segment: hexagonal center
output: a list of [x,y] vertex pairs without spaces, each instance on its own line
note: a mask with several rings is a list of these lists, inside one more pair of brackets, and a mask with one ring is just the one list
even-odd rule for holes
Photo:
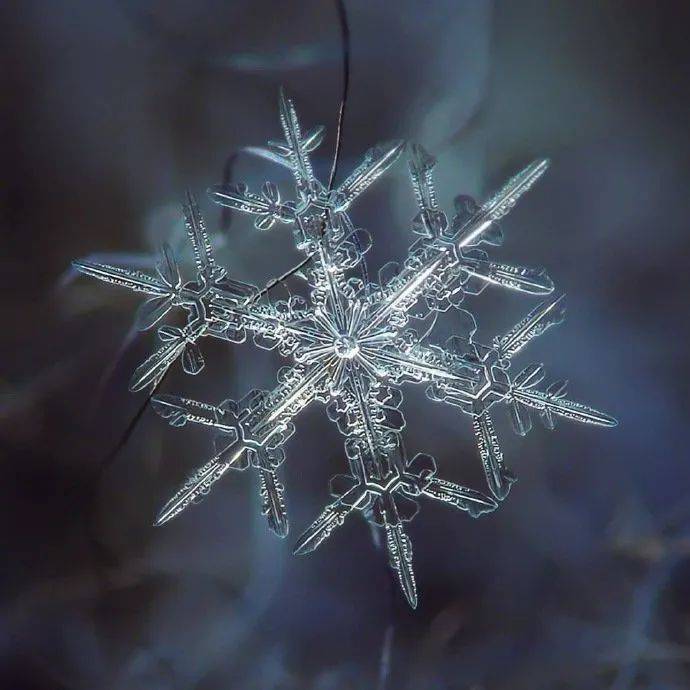
[[342,335],[334,341],[334,347],[335,353],[342,358],[351,359],[355,357],[359,351],[359,347],[356,339],[348,335]]

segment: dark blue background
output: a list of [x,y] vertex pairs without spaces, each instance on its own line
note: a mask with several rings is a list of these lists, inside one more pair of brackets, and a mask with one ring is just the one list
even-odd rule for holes
[[[210,437],[201,430],[175,431],[147,410],[121,453],[105,461],[144,399],[126,393],[127,379],[154,343],[148,334],[122,348],[137,301],[133,295],[64,274],[71,258],[98,252],[123,252],[145,265],[161,240],[183,241],[178,208],[187,186],[199,194],[222,179],[229,154],[243,145],[259,145],[278,134],[277,95],[281,83],[294,98],[305,126],[324,123],[330,134],[314,161],[323,178],[329,168],[340,89],[341,57],[336,13],[330,2],[133,1],[25,0],[0,7],[3,111],[2,352],[0,431],[3,566],[0,629],[0,687],[23,689],[339,690],[343,689],[466,690],[687,688],[690,659],[688,369],[690,51],[682,3],[580,2],[347,2],[352,34],[351,90],[344,129],[341,180],[370,144],[399,136],[420,142],[437,156],[438,195],[447,209],[458,192],[481,196],[535,156],[552,157],[551,171],[503,223],[507,241],[497,255],[509,262],[543,265],[569,300],[569,320],[531,346],[519,362],[544,361],[553,378],[569,377],[573,396],[621,419],[617,430],[562,425],[552,434],[538,427],[524,440],[511,435],[505,414],[496,415],[506,460],[521,477],[502,509],[478,522],[428,502],[411,527],[421,604],[414,614],[391,589],[387,570],[363,520],[352,520],[312,557],[293,559],[290,545],[327,499],[327,479],[343,467],[341,440],[318,406],[305,412],[289,445],[285,474],[292,533],[285,543],[271,536],[257,511],[257,489],[250,474],[229,476],[201,506],[161,529],[149,527],[157,508],[186,474],[210,453]],[[483,481],[468,419],[410,390],[406,404],[408,450],[434,453],[445,476],[479,487]],[[234,277],[262,283],[298,260],[287,232],[255,233],[248,218],[225,215],[202,199],[220,254]],[[174,371],[164,389],[214,401],[273,384],[278,355],[203,343],[208,367],[196,380]],[[374,235],[370,267],[405,255],[414,205],[404,165],[400,164],[353,208],[352,219]],[[469,304],[487,341],[526,313],[535,302],[489,289]],[[267,178],[288,184],[284,170],[242,155],[231,173],[255,186]]]

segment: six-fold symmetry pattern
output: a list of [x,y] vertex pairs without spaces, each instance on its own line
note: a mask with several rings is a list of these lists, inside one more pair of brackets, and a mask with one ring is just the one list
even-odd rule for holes
[[[298,274],[306,295],[272,302],[265,291],[230,278],[214,257],[209,236],[193,197],[184,206],[187,232],[193,249],[196,272],[191,281],[183,282],[175,255],[166,246],[155,275],[89,261],[74,262],[82,273],[147,295],[136,317],[141,330],[156,327],[173,308],[186,312],[185,327],[158,326],[159,348],[135,371],[130,387],[133,392],[155,386],[177,358],[187,374],[198,374],[205,365],[198,341],[207,336],[239,344],[250,335],[257,346],[277,350],[287,359],[272,390],[252,390],[239,401],[227,400],[214,404],[166,394],[152,398],[153,409],[172,425],[199,424],[214,430],[214,455],[192,474],[159,513],[156,524],[164,523],[200,499],[231,469],[256,471],[259,480],[261,508],[271,530],[283,538],[289,532],[283,487],[279,477],[298,414],[308,405],[319,401],[344,438],[344,472],[331,478],[331,501],[298,539],[294,553],[305,554],[317,548],[353,511],[361,514],[384,533],[390,564],[411,607],[417,606],[417,592],[412,565],[412,547],[404,525],[416,515],[420,498],[442,501],[475,517],[494,510],[507,496],[515,477],[505,463],[492,421],[495,408],[506,405],[516,432],[524,436],[531,428],[533,415],[552,430],[558,417],[589,424],[614,427],[615,419],[567,398],[565,381],[545,385],[543,366],[533,364],[514,371],[512,361],[532,339],[564,319],[564,298],[550,297],[555,287],[544,271],[496,262],[484,250],[501,244],[499,221],[547,170],[548,162],[541,159],[527,166],[480,206],[468,197],[458,196],[451,220],[437,203],[432,176],[435,161],[419,146],[408,146],[410,176],[419,211],[411,223],[416,239],[401,264],[387,263],[379,272],[377,282],[368,281],[363,262],[371,243],[368,233],[354,227],[348,212],[357,198],[405,152],[403,142],[392,142],[369,149],[360,165],[335,189],[327,189],[314,175],[309,155],[323,139],[323,127],[302,133],[293,103],[280,93],[280,120],[285,140],[269,143],[269,149],[293,172],[296,198],[284,201],[275,185],[267,181],[258,194],[241,184],[212,188],[209,196],[219,204],[252,215],[259,231],[285,225],[291,229],[297,249],[310,260]],[[403,442],[402,384],[422,384],[430,400],[454,406],[471,418],[488,488],[485,493],[440,478],[434,458],[421,452],[408,458]],[[475,317],[461,308],[467,295],[477,295],[489,284],[544,298],[510,330],[487,343],[477,342]],[[457,311],[460,330],[442,345],[430,342],[437,317],[450,309]]]

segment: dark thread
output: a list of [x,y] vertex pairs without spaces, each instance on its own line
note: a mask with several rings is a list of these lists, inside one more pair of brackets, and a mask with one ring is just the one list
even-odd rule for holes
[[343,60],[343,86],[336,133],[336,142],[334,158],[330,173],[328,187],[328,192],[332,191],[337,172],[342,142],[342,129],[349,88],[350,58],[350,34],[346,11],[343,0],[336,0],[336,7],[338,15],[341,37]]
[[250,303],[262,298],[264,296],[271,290],[283,282],[288,278],[296,273],[308,263],[312,260],[312,255],[309,255],[295,266],[283,274],[278,278],[269,282],[262,290],[257,293],[254,297],[250,299]]
[[[341,34],[343,65],[342,93],[337,125],[335,153],[328,184],[328,192],[332,191],[337,172],[342,144],[342,135],[344,118],[349,90],[350,72],[350,32],[344,0],[335,0]],[[366,263],[362,254],[361,264],[365,287],[368,291],[369,277]],[[354,241],[361,254],[362,248],[359,238],[355,233]]]
[[150,402],[152,398],[158,390],[167,376],[170,369],[168,369],[154,386],[144,402],[130,421],[117,443],[109,454],[103,460],[99,468],[102,473],[115,459],[130,439]]

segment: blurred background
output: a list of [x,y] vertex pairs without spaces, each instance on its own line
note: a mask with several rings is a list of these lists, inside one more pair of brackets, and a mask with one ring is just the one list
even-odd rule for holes
[[[551,171],[502,224],[507,241],[495,255],[508,262],[543,265],[568,298],[569,319],[521,354],[520,364],[543,360],[553,378],[570,378],[573,397],[618,417],[621,426],[609,431],[561,423],[554,433],[537,428],[524,440],[510,433],[505,413],[495,415],[507,462],[520,478],[502,509],[478,521],[427,501],[411,528],[421,605],[414,613],[391,587],[386,565],[364,521],[354,518],[310,558],[292,557],[292,542],[327,500],[327,478],[344,468],[341,439],[317,405],[301,415],[284,470],[292,532],[285,542],[272,536],[258,512],[257,488],[250,473],[229,475],[202,504],[161,529],[151,527],[155,512],[184,477],[211,454],[211,436],[200,429],[173,430],[148,409],[131,425],[146,396],[127,393],[128,378],[154,345],[152,334],[132,334],[136,295],[71,275],[70,259],[96,255],[147,269],[164,239],[184,250],[180,205],[187,187],[199,195],[220,256],[233,277],[261,285],[299,260],[288,232],[255,233],[250,220],[210,206],[204,188],[231,178],[255,186],[270,178],[290,192],[286,170],[236,151],[278,136],[277,97],[280,84],[294,98],[304,125],[326,124],[330,134],[313,159],[323,180],[330,167],[341,84],[341,46],[335,5],[327,0],[298,2],[206,0],[24,0],[0,5],[3,115],[0,124],[5,171],[2,192],[0,428],[0,532],[3,554],[0,630],[0,687],[16,690],[340,690],[677,689],[690,687],[690,519],[688,434],[689,324],[690,54],[687,3],[475,1],[346,1],[352,40],[352,67],[339,176],[342,180],[372,143],[398,137],[420,142],[436,156],[439,198],[447,210],[458,192],[481,197],[534,157],[550,156]],[[435,454],[444,476],[478,488],[483,479],[468,419],[409,390],[405,402],[408,450]],[[203,342],[208,367],[195,379],[174,368],[162,390],[213,401],[273,385],[280,357],[254,348]],[[369,269],[405,255],[415,203],[401,162],[352,209],[353,220],[374,235]],[[535,305],[529,299],[490,289],[470,303],[485,341],[509,327]]]

